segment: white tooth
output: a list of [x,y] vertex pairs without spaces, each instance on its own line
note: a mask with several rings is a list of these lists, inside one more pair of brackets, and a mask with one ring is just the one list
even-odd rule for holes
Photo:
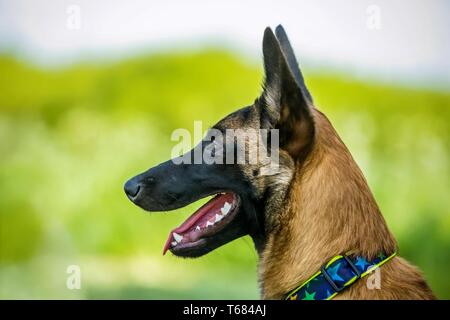
[[206,227],[212,226],[214,224],[212,223],[209,221],[208,222],[207,220]]
[[216,214],[215,219],[215,223],[219,222],[223,217],[222,215]]
[[175,241],[171,242],[172,247],[173,246],[175,246],[179,243]]
[[200,229],[201,231],[200,226],[196,226],[195,230],[198,231],[200,231]]
[[176,242],[180,243],[183,238],[184,237],[180,235],[174,232],[173,231],[173,236],[176,241]]
[[224,205],[222,209],[221,207],[221,212],[224,216],[225,215],[229,212],[231,208],[231,204],[230,204],[227,202],[226,201]]

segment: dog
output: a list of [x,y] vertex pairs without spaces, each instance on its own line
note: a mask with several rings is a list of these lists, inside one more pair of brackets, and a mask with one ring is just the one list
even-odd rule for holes
[[[127,196],[135,204],[148,211],[166,211],[176,209],[208,196],[213,197],[180,226],[171,231],[164,249],[180,257],[199,257],[239,237],[250,234],[259,257],[258,276],[261,299],[435,299],[433,293],[418,269],[397,255],[397,244],[387,225],[359,167],[325,115],[316,109],[285,31],[281,25],[273,31],[267,27],[263,39],[263,55],[265,76],[262,95],[251,105],[229,114],[210,129],[201,143],[180,157],[166,161],[127,181],[124,188]],[[264,140],[260,137],[240,141],[224,139],[225,131],[238,129],[268,131],[265,147],[277,156],[277,170],[266,172],[267,164],[260,161],[249,163],[196,163],[175,160],[191,160],[212,146],[225,152],[244,150],[247,154],[256,141]],[[273,148],[271,139],[278,141]]]

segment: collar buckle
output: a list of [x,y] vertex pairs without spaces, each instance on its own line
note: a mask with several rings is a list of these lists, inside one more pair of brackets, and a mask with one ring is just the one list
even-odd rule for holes
[[357,278],[356,279],[362,278],[361,277],[361,272],[359,270],[350,258],[345,254],[343,254],[343,258],[345,259]]
[[[333,280],[330,276],[326,270],[326,264],[320,268],[320,269],[325,279],[336,292],[341,292],[346,287],[345,284],[341,286],[338,286]],[[348,264],[354,273],[356,277],[356,279],[354,280],[361,278],[361,273],[351,259],[345,254],[343,254],[341,258],[345,259]]]

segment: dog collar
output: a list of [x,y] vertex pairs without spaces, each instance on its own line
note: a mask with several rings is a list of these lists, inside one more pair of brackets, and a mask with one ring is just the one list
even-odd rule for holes
[[350,257],[345,254],[336,256],[327,263],[316,273],[304,283],[292,291],[286,296],[285,300],[330,300],[343,290],[351,285],[359,279],[365,276],[391,259],[396,255],[396,252],[388,256],[382,253],[370,261],[367,260],[363,257],[359,256]]

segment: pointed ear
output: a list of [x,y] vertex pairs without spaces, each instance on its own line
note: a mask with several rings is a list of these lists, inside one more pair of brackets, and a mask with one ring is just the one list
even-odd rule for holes
[[303,92],[305,96],[312,105],[313,102],[312,96],[306,86],[303,76],[300,69],[294,52],[288,38],[287,34],[282,25],[278,25],[275,31],[276,36],[280,44],[281,49],[286,59],[288,65],[298,85]]
[[296,61],[291,48],[289,42],[284,42],[286,53],[283,52],[282,46],[269,27],[264,31],[263,46],[264,66],[265,72],[264,91],[258,102],[261,113],[261,126],[265,128],[274,128],[279,129],[279,142],[280,148],[285,150],[295,159],[301,157],[314,138],[314,123],[312,113],[312,102],[302,89],[301,84],[303,81],[300,71],[296,65]]

